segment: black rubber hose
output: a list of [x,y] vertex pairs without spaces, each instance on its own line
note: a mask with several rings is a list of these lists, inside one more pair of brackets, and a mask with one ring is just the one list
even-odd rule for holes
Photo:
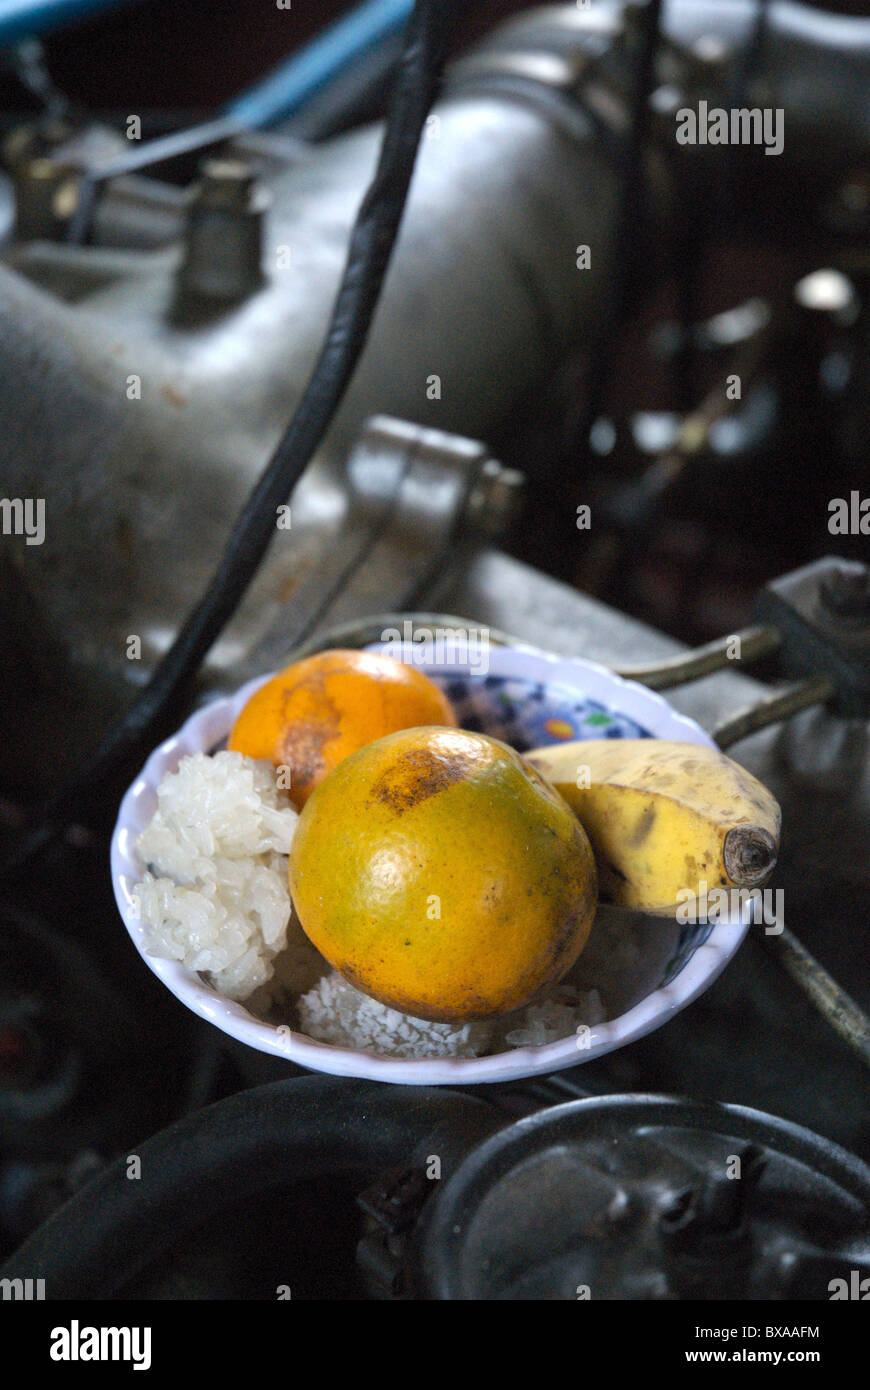
[[454,1172],[467,1151],[507,1123],[505,1115],[483,1101],[447,1090],[391,1086],[318,1075],[276,1082],[234,1095],[174,1124],[137,1148],[142,1176],[134,1181],[127,1177],[127,1157],[122,1157],[75,1195],[32,1234],[0,1270],[0,1278],[43,1278],[48,1299],[110,1297],[205,1221],[238,1201],[259,1196],[266,1200],[280,1188],[315,1177],[359,1175],[362,1184],[390,1168],[424,1162],[433,1153],[439,1156],[443,1181]]
[[5,867],[16,868],[48,839],[65,816],[82,814],[91,796],[146,742],[171,731],[170,719],[207,653],[231,617],[257,571],[275,531],[277,507],[286,502],[327,431],[347,389],[364,348],[396,242],[425,121],[441,85],[456,0],[417,0],[408,27],[376,173],[363,201],[352,232],[347,260],[324,345],[307,387],[287,429],[239,516],[208,589],[185,621],[173,644],[132,707],[109,733],[85,766],[43,806],[38,826],[26,833]]
[[614,271],[609,300],[603,311],[588,375],[587,396],[581,415],[580,456],[589,471],[591,431],[604,405],[607,383],[612,369],[617,337],[635,295],[640,264],[641,233],[647,216],[644,165],[650,122],[650,100],[655,74],[655,62],[659,44],[663,0],[648,0],[638,16],[637,48],[633,65],[629,134],[622,150],[620,177],[620,193],[615,232]]

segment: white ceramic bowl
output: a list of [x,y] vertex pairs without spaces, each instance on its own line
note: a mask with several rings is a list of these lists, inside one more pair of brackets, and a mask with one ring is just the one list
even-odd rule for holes
[[[133,942],[146,964],[182,1003],[227,1034],[259,1050],[321,1072],[404,1084],[455,1085],[512,1080],[575,1066],[630,1043],[666,1023],[712,984],[739,947],[751,920],[749,907],[737,918],[722,918],[710,927],[684,927],[659,919],[651,926],[648,979],[627,987],[625,1012],[593,1027],[580,1046],[576,1035],[537,1047],[523,1047],[477,1058],[406,1060],[318,1042],[285,1026],[280,1028],[253,1017],[242,1004],[227,1000],[181,964],[145,953],[144,928],[133,907],[132,892],[144,871],[135,843],[156,809],[156,789],[164,774],[175,769],[182,757],[197,751],[212,751],[222,743],[248,697],[268,676],[248,683],[231,698],[218,699],[194,713],[176,734],[154,751],[122,801],[111,845],[111,871],[118,908]],[[507,727],[493,726],[491,709],[482,722],[488,731],[512,741],[510,731],[528,729],[527,743],[548,741],[534,714],[524,715],[536,702],[565,707],[579,721],[572,737],[591,737],[609,728],[611,736],[633,734],[632,721],[653,737],[714,746],[711,738],[699,725],[674,711],[660,696],[595,664],[579,659],[561,659],[519,648],[494,648],[489,654],[485,695],[508,713]],[[414,654],[415,663],[451,690],[462,723],[462,684],[469,672],[422,660],[419,648]]]

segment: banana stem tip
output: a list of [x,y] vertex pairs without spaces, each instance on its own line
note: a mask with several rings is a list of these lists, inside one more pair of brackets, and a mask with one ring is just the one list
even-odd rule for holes
[[772,834],[762,827],[741,825],[730,830],[725,837],[723,851],[725,868],[733,883],[741,887],[758,885],[768,878],[777,861],[777,844]]

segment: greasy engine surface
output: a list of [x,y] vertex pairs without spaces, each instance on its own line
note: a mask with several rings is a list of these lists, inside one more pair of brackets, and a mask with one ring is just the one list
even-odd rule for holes
[[[357,6],[237,6],[228,14],[152,1],[82,8],[64,28],[0,11],[2,146],[0,185],[0,799],[0,1253],[11,1258],[29,1236],[66,1297],[260,1298],[460,1297],[554,1298],[599,1277],[604,1298],[707,1298],[712,1269],[731,1298],[827,1297],[826,1260],[865,1226],[862,1162],[870,1161],[870,962],[863,927],[870,876],[870,648],[867,241],[870,226],[870,24],[861,6],[681,0],[659,5],[456,5],[444,82],[426,119],[398,241],[359,364],[279,516],[264,556],[184,682],[96,789],[86,780],[95,749],[146,689],[213,578],[238,517],[306,394],[346,265],[348,241],[379,156],[407,11],[306,91],[298,73],[254,83]],[[394,621],[448,615],[554,654],[588,658],[660,688],[770,788],[782,807],[784,835],[777,875],[788,934],[753,930],[722,978],[666,1027],[604,1057],[544,1079],[440,1093],[326,1079],[244,1046],[184,1009],[140,963],[118,920],[106,860],[118,801],[153,746],[199,704],[274,669],[330,632],[341,647],[376,641]],[[502,1136],[509,1162],[539,1164],[537,1188],[483,1161],[434,1213],[418,1180],[434,1132],[448,1168],[515,1118],[579,1096],[607,1098],[586,1129],[540,1121],[534,1154]],[[137,1220],[119,1175],[149,1142],[164,1185],[147,1193],[164,1223],[187,1201],[198,1215],[179,1241],[153,1237],[113,1271],[105,1262]],[[757,1108],[764,1123],[732,1120],[762,1196],[754,1247],[714,1175],[721,1132],[707,1102]],[[661,670],[690,648],[741,632],[756,661],[712,657],[681,675]],[[618,1185],[633,1214],[611,1263],[595,1247]],[[693,1098],[680,1122],[634,1103],[650,1093]],[[563,1141],[591,1177],[586,1208],[559,1163]],[[625,1170],[600,1176],[600,1135],[622,1135]],[[739,725],[733,717],[789,686],[788,703]],[[664,1236],[648,1215],[663,1184],[675,1200]],[[478,1222],[460,1252],[451,1249],[447,1213]],[[198,1185],[184,1146],[210,1148],[209,1180]],[[576,1212],[570,1248],[559,1249],[559,1202]],[[292,1129],[293,1182],[280,1182],[281,1146]],[[795,1189],[804,1204],[793,1224],[782,1213]],[[719,1219],[740,1235],[722,1255]],[[688,1213],[687,1172],[704,1195]],[[787,1283],[781,1252],[800,1248]],[[72,1259],[76,1226],[93,1234]],[[822,1136],[816,1149],[789,1124]],[[866,1243],[851,1258],[865,1275]]]

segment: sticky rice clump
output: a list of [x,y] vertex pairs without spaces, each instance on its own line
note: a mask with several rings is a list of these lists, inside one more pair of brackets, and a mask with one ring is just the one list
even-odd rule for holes
[[395,1010],[361,993],[334,971],[323,977],[315,987],[300,997],[298,1007],[301,1028],[308,1036],[328,1043],[386,1055],[408,1058],[473,1057],[485,1051],[491,1034],[491,1027],[485,1022],[454,1024],[421,1020]]
[[145,925],[147,952],[180,962],[193,971],[202,972],[216,989],[233,1000],[244,1000],[274,975],[274,959],[286,946],[291,907],[287,878],[287,859],[299,817],[277,785],[274,766],[234,752],[220,752],[212,757],[201,752],[182,759],[176,772],[163,776],[158,789],[158,808],[149,826],[137,839],[138,851],[147,871],[132,893],[138,914]]

